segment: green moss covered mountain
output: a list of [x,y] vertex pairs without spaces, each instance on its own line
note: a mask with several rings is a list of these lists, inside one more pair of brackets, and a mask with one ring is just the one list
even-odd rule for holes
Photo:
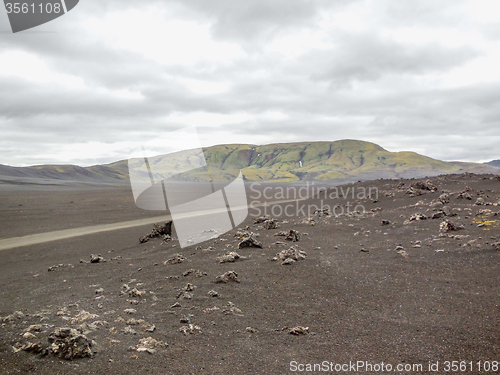
[[[235,144],[214,146],[203,150],[214,180],[226,180],[234,178],[241,169],[246,180],[251,181],[281,182],[346,180],[429,176],[433,175],[464,172],[491,173],[500,170],[479,164],[473,163],[445,162],[420,155],[414,152],[390,152],[376,144],[357,140],[342,140],[331,142],[313,142],[273,144],[260,146]],[[194,173],[190,175],[196,179],[204,179],[201,175]]]
[[[355,140],[340,140],[331,142],[316,142],[286,143],[263,145],[234,144],[220,145],[204,148],[203,152],[208,168],[201,168],[176,176],[176,179],[187,181],[232,181],[241,171],[246,181],[273,182],[328,181],[336,182],[384,178],[419,177],[443,174],[469,172],[480,173],[499,173],[500,169],[490,165],[475,163],[447,162],[434,159],[412,152],[390,152],[373,143]],[[40,166],[19,168],[0,166],[0,181],[21,181],[42,180],[46,183],[53,181],[73,181],[95,183],[128,183],[128,161],[124,160],[115,163],[88,167],[68,166]],[[162,155],[150,158],[150,162],[159,167],[163,174],[157,177],[170,178],[182,167],[188,166],[201,156],[188,152],[179,152],[168,156]]]

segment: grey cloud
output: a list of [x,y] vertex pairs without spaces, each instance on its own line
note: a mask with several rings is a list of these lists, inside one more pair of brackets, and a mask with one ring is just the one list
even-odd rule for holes
[[448,2],[441,0],[422,0],[414,2],[383,0],[376,5],[380,11],[377,15],[377,21],[386,26],[411,27],[417,26],[436,27],[463,25],[467,19],[467,15],[464,15],[460,8],[466,3],[466,0],[456,0],[451,7]]
[[[207,2],[203,0],[186,1],[187,6],[214,20],[212,29],[215,37],[227,40],[249,41],[262,38],[273,38],[275,35],[293,28],[298,28],[309,25],[318,13],[318,11],[329,2],[323,1],[299,0],[257,0],[245,2],[237,2],[230,0],[218,0]],[[332,4],[341,4],[341,2],[332,2]]]
[[[420,86],[417,80],[430,74],[439,75],[466,64],[481,55],[479,47],[467,45],[450,49],[436,43],[420,45],[393,41],[377,32],[379,27],[454,27],[466,31],[477,25],[455,7],[442,2],[426,1],[412,3],[387,1],[376,7],[367,32],[350,32],[334,29],[328,37],[334,47],[329,50],[313,50],[292,60],[264,50],[267,42],[295,31],[317,29],[320,13],[341,11],[354,3],[303,0],[238,2],[233,0],[151,2],[173,14],[203,23],[210,22],[212,37],[219,41],[230,41],[243,47],[249,56],[227,64],[201,62],[194,66],[166,66],[135,53],[124,51],[86,34],[82,24],[89,16],[102,16],[117,9],[139,9],[135,3],[112,0],[104,2],[82,2],[66,17],[62,17],[56,26],[46,25],[44,30],[59,29],[59,33],[6,35],[0,39],[0,52],[20,50],[38,55],[52,71],[82,77],[89,90],[70,89],[55,85],[31,83],[17,78],[0,78],[0,122],[2,158],[13,163],[57,162],[53,157],[42,158],[63,144],[83,144],[94,141],[112,143],[136,139],[148,139],[160,131],[168,132],[182,125],[164,120],[175,111],[184,114],[202,111],[221,114],[245,113],[255,118],[246,122],[202,127],[201,133],[225,132],[235,142],[244,143],[249,136],[259,136],[262,142],[332,140],[344,138],[358,138],[398,149],[421,149],[431,156],[447,159],[481,160],[500,158],[497,149],[499,139],[500,110],[497,105],[500,88],[498,82],[482,83],[455,88]],[[197,94],[181,83],[183,78],[230,82],[230,91],[209,95]],[[105,158],[76,155],[69,162],[77,163],[110,162],[127,154],[111,150]],[[140,100],[120,98],[109,94],[99,93],[100,89],[137,91],[144,97]],[[495,39],[496,26],[487,25],[476,30],[486,38]],[[285,120],[265,119],[264,112],[281,112],[289,117]]]
[[428,73],[443,72],[463,64],[479,56],[480,52],[470,47],[447,48],[435,43],[419,46],[406,45],[385,39],[372,34],[363,34],[359,35],[343,35],[339,38],[339,44],[332,50],[311,52],[302,63],[311,70],[311,78],[315,80],[326,80],[335,85],[344,85],[354,81],[375,81],[388,74],[410,74],[415,75]]

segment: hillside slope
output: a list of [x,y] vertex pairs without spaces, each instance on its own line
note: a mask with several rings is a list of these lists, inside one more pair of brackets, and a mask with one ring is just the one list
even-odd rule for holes
[[68,185],[76,183],[81,184],[112,184],[128,182],[128,170],[118,169],[112,167],[108,165],[99,165],[88,167],[82,167],[74,165],[46,165],[26,167],[13,167],[4,165],[0,165],[0,183],[22,185]]
[[493,160],[491,161],[484,164],[486,164],[491,166],[498,167],[500,168],[500,160]]
[[[342,140],[331,142],[312,142],[273,144],[260,146],[240,144],[217,145],[203,150],[210,174],[204,169],[199,169],[182,174],[177,179],[186,180],[205,181],[211,178],[215,181],[227,181],[235,178],[240,170],[247,181],[275,182],[318,181],[347,181],[383,178],[418,177],[452,173],[472,172],[481,173],[499,173],[500,169],[482,164],[440,161],[412,152],[390,152],[373,143],[354,140]],[[186,167],[189,163],[185,154],[179,153],[175,155],[161,156],[150,158],[150,164],[163,167],[165,173],[162,177],[167,178],[172,176],[167,172]],[[123,162],[117,162],[113,167],[124,169]],[[201,155],[191,154],[191,159],[196,159]]]
[[[341,140],[332,142],[310,142],[271,144],[262,146],[243,144],[231,144],[214,146],[202,149],[208,168],[199,168],[175,176],[177,180],[194,181],[232,181],[241,171],[246,181],[275,182],[320,181],[348,181],[384,178],[419,177],[442,174],[470,172],[481,173],[500,173],[500,168],[486,164],[439,161],[413,152],[390,152],[373,143],[355,140]],[[70,165],[48,165],[18,168],[0,165],[0,182],[7,183],[50,184],[80,183],[94,183],[121,184],[128,183],[128,160],[123,160],[111,164],[82,167]],[[196,166],[202,155],[189,150],[173,154],[150,157],[149,162],[156,172],[155,177],[159,179],[170,178],[179,170]],[[144,175],[144,179],[149,179],[149,175]]]

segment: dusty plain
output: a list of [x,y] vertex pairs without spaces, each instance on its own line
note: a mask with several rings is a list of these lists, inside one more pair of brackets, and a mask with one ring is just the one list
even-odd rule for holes
[[[410,184],[428,180],[379,180],[356,183],[349,188],[378,188],[378,197],[316,197],[297,203],[306,207],[329,205],[363,205],[365,215],[273,215],[280,227],[271,230],[254,221],[259,212],[252,208],[245,222],[232,231],[201,244],[180,248],[175,238],[163,244],[159,237],[140,244],[138,238],[152,231],[150,224],[0,251],[0,374],[292,374],[291,362],[305,364],[364,362],[392,364],[394,373],[432,373],[427,364],[439,362],[439,373],[444,373],[445,361],[473,361],[473,368],[460,373],[489,373],[477,370],[477,361],[500,361],[500,180],[491,175],[462,174],[429,178],[436,191],[416,188],[418,196],[411,196]],[[158,216],[160,212],[144,211],[136,207],[129,188],[44,189],[0,190],[0,242],[8,238]],[[66,360],[53,355],[34,354],[20,348],[30,342],[48,347],[47,337],[58,327],[78,328],[92,343],[92,357]],[[306,252],[306,258],[283,266],[281,260],[273,261],[277,253],[292,247]],[[237,248],[242,236],[252,231],[263,248]],[[134,351],[141,339],[151,337],[165,345],[149,351]],[[234,270],[240,282],[215,283],[215,277]],[[215,259],[232,250],[241,256],[235,262],[220,263]],[[275,234],[293,229],[301,234],[297,243]],[[422,370],[395,372],[396,364],[422,365]],[[97,263],[89,263],[91,254],[100,254],[104,259]],[[446,219],[456,226],[456,231],[446,231]],[[211,290],[219,294],[215,297],[208,294]]]

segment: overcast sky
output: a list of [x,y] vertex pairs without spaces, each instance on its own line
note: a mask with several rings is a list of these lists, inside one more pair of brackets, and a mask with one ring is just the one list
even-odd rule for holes
[[438,159],[482,162],[500,158],[500,1],[432,1],[231,0],[127,1],[119,0],[82,0],[69,14],[29,31],[12,34],[5,9],[0,10],[0,164],[20,166],[48,163],[90,165],[126,159],[133,148],[148,140],[189,125],[197,125],[202,146],[226,143],[267,143],[351,139],[374,142],[391,151],[412,150]]

